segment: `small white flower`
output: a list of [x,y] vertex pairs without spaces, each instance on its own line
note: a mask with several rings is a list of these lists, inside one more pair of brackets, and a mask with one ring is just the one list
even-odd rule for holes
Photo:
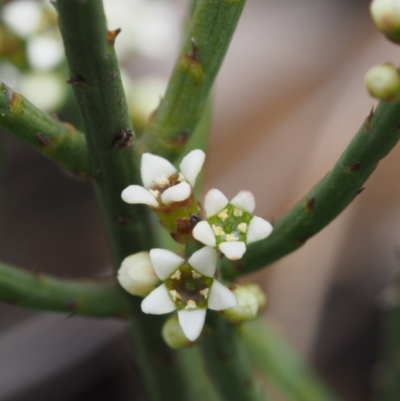
[[156,287],[160,280],[153,269],[149,254],[148,252],[140,252],[129,256],[124,259],[118,272],[117,279],[121,286],[128,292],[133,295],[145,297]]
[[254,216],[252,214],[255,208],[255,203],[254,196],[248,191],[241,191],[229,202],[227,198],[217,189],[212,189],[206,194],[205,199],[204,208],[207,220],[199,222],[194,228],[192,233],[194,238],[208,246],[219,248],[220,251],[228,258],[233,260],[240,259],[246,251],[246,244],[254,242],[266,238],[272,231],[272,225],[268,222],[260,217]]
[[170,251],[162,249],[151,249],[150,256],[154,270],[159,278],[165,282],[151,292],[142,302],[141,306],[144,313],[153,314],[165,314],[177,310],[180,325],[186,337],[191,341],[195,341],[201,333],[205,321],[206,309],[223,310],[235,306],[237,302],[235,295],[225,286],[213,278],[216,270],[217,258],[217,251],[210,247],[204,247],[194,253],[187,261]]
[[124,190],[121,195],[124,201],[131,204],[145,204],[156,209],[163,206],[167,206],[175,202],[182,202],[189,198],[192,192],[197,177],[203,165],[205,158],[205,153],[201,150],[197,149],[192,151],[184,157],[180,165],[180,174],[177,170],[169,161],[159,156],[148,153],[143,154],[141,162],[141,177],[144,186],[131,185]]

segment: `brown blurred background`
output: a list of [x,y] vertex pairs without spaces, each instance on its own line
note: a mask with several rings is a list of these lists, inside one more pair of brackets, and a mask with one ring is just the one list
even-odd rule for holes
[[[273,221],[294,205],[332,166],[375,103],[364,90],[363,76],[371,66],[388,61],[398,64],[399,50],[376,31],[369,17],[369,1],[289,0],[249,0],[216,83],[214,120],[207,159],[204,191],[216,186],[230,198],[243,188],[252,191],[257,199],[256,214]],[[397,147],[380,165],[366,185],[366,189],[341,216],[298,251],[256,275],[265,287],[269,300],[267,317],[275,320],[299,351],[320,369],[328,381],[345,400],[363,401],[371,399],[377,378],[380,334],[383,311],[378,301],[397,269],[396,251],[400,244],[399,170],[396,163],[400,152]],[[134,382],[126,340],[121,323],[34,313],[1,304],[0,311],[0,401],[91,399],[96,393],[96,399],[128,400]],[[18,266],[70,277],[101,275],[109,274],[107,249],[98,208],[90,184],[70,177],[23,145],[7,137],[6,148],[5,191],[0,241],[0,259]],[[127,66],[135,77],[151,72],[169,76],[177,46],[172,45],[170,53],[161,62],[144,58]],[[175,10],[181,17],[188,2],[174,1]]]

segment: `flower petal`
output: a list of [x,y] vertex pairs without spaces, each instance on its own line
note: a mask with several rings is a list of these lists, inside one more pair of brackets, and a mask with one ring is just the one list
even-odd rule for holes
[[222,192],[216,189],[211,189],[206,195],[205,197],[204,208],[206,215],[207,218],[211,217],[219,212],[228,204],[228,200]]
[[156,199],[148,190],[141,186],[135,185],[130,185],[122,191],[121,197],[126,203],[133,204],[146,204],[153,207],[159,207],[158,201]]
[[188,199],[191,193],[191,189],[190,185],[186,182],[182,182],[169,188],[163,192],[161,196],[162,202],[166,205],[167,205],[174,202],[180,202],[185,200]]
[[211,288],[210,295],[208,301],[208,308],[215,310],[222,310],[227,309],[233,307],[237,305],[237,299],[233,292],[227,287],[222,284],[215,279]]
[[150,188],[156,184],[155,180],[165,174],[168,177],[178,172],[175,167],[167,160],[159,156],[148,153],[144,153],[142,156],[141,165],[141,177],[145,188]]
[[211,227],[207,221],[199,221],[201,222],[197,223],[192,232],[193,237],[197,240],[208,246],[215,247],[216,245],[216,239]]
[[246,246],[244,242],[238,241],[231,241],[229,242],[224,242],[219,245],[219,248],[222,253],[224,253],[227,258],[231,260],[236,260],[241,258],[245,252],[246,250]]
[[272,231],[273,229],[272,225],[267,221],[260,217],[254,216],[250,222],[247,233],[247,244],[266,238]]
[[154,269],[157,275],[161,280],[165,280],[168,276],[184,262],[184,259],[179,256],[173,252],[165,249],[156,248],[151,250],[150,251],[150,258]]
[[205,158],[205,154],[202,150],[198,149],[192,151],[185,156],[180,164],[180,169],[182,173],[191,186],[194,187],[196,179],[204,163]]
[[206,309],[198,309],[189,311],[187,310],[182,310],[178,311],[179,322],[184,333],[187,338],[191,341],[195,341],[199,336],[203,328],[205,320],[206,313]]
[[249,213],[253,213],[253,212],[255,208],[255,199],[252,193],[248,191],[240,191],[230,202],[232,205],[240,209]]
[[171,299],[168,293],[167,287],[163,284],[154,290],[145,298],[143,300],[141,304],[141,308],[144,313],[151,314],[155,314],[157,315],[169,313],[176,309],[175,303]]
[[204,275],[209,277],[213,277],[215,273],[216,269],[217,259],[217,253],[215,249],[209,246],[206,246],[195,252],[191,256],[188,261],[189,264],[200,273]]

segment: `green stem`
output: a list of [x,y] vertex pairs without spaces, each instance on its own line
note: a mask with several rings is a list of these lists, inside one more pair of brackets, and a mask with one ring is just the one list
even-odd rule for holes
[[248,355],[241,342],[235,327],[222,318],[216,313],[208,311],[207,322],[212,328],[212,332],[210,336],[202,340],[200,346],[208,373],[220,395],[223,400],[228,401],[260,401],[266,399],[255,381],[254,376]]
[[90,175],[90,165],[86,143],[84,135],[69,124],[60,122],[53,117],[37,108],[21,95],[13,91],[3,83],[0,86],[0,126],[12,135],[56,163],[61,167],[79,176],[86,176]]
[[225,278],[232,278],[255,271],[283,257],[304,245],[306,241],[325,227],[347,207],[361,191],[363,185],[376,168],[380,160],[386,156],[397,143],[400,137],[400,130],[398,126],[400,119],[400,103],[390,103],[380,102],[374,114],[370,114],[331,171],[301,200],[286,214],[275,223],[273,233],[264,240],[250,245],[242,260],[233,263],[226,260],[222,262],[222,271]]
[[115,268],[119,266],[125,256],[151,247],[151,240],[147,209],[142,206],[131,206],[122,201],[120,194],[128,185],[140,182],[137,156],[135,150],[132,129],[114,48],[117,32],[108,32],[101,1],[88,1],[82,2],[66,0],[57,0],[60,26],[70,72],[69,82],[72,86],[85,130],[93,170],[95,177],[95,186],[103,214],[110,244]]
[[183,46],[173,71],[165,96],[140,141],[142,150],[160,155],[173,160],[181,153],[196,127],[203,114],[211,87],[221,65],[246,0],[197,0]]
[[260,318],[242,326],[242,339],[251,359],[266,379],[284,396],[286,401],[339,401],[324,384],[310,366],[287,341],[281,333],[263,319]]
[[380,369],[380,376],[378,382],[378,396],[376,399],[382,401],[398,401],[400,392],[400,367],[399,363],[400,347],[400,274],[396,271],[396,276],[390,286],[385,290],[387,299],[382,300],[387,308],[383,316],[381,348],[382,348],[382,357],[379,365]]
[[[107,31],[102,2],[97,0],[82,1],[56,0],[60,18],[60,26],[70,71],[70,80],[85,129],[93,168],[96,176],[96,188],[105,221],[115,268],[118,268],[123,258],[130,254],[151,248],[152,242],[147,209],[143,207],[128,205],[121,200],[120,194],[128,185],[140,182],[139,176],[138,159],[135,149],[130,122],[113,45],[114,33]],[[136,358],[140,366],[146,393],[152,401],[172,400],[177,401],[187,401],[190,397],[190,389],[185,383],[183,368],[178,362],[173,353],[162,340],[161,335],[162,318],[149,316],[140,312],[132,316],[130,336],[137,354]],[[164,368],[158,370],[155,360],[160,364],[167,363]],[[134,302],[138,309],[140,303]]]
[[113,280],[71,280],[61,279],[40,273],[34,273],[8,266],[0,262],[0,300],[22,307],[73,314],[101,317],[127,317],[134,309],[131,297],[123,291],[119,285]]

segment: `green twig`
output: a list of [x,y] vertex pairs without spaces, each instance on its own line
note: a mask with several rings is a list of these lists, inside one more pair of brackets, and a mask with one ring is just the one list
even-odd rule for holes
[[202,340],[200,347],[204,358],[207,371],[222,399],[226,401],[257,401],[266,400],[266,397],[256,383],[248,355],[241,342],[235,327],[222,318],[215,312],[208,311],[207,322],[212,328],[212,332],[210,336]]
[[398,126],[400,119],[400,103],[389,103],[381,102],[375,112],[370,114],[331,171],[301,200],[286,214],[275,223],[273,233],[264,240],[250,245],[242,260],[233,263],[224,259],[222,266],[222,271],[225,278],[233,278],[239,275],[253,272],[283,257],[304,245],[306,241],[326,226],[344,210],[362,190],[363,185],[376,168],[380,160],[386,156],[397,143],[400,137],[400,130]]
[[375,399],[381,401],[398,401],[400,393],[400,366],[399,362],[400,348],[400,271],[397,271],[389,287],[385,289],[381,301],[386,310],[384,311],[380,345],[382,353],[378,373],[377,387],[378,393]]
[[338,400],[323,383],[311,367],[285,339],[281,333],[263,319],[260,318],[242,326],[242,338],[252,360],[263,375],[281,394],[285,396],[285,400],[290,401],[336,401]]
[[0,300],[17,306],[49,311],[100,317],[127,317],[133,310],[132,298],[113,280],[71,280],[61,279],[40,273],[34,273],[8,266],[0,262]]
[[0,86],[0,126],[17,138],[56,163],[61,167],[79,176],[86,176],[90,175],[90,164],[84,135],[69,124],[61,122],[53,117],[37,108],[21,95],[13,91],[3,83]]
[[106,228],[111,245],[112,256],[116,269],[127,255],[150,248],[151,241],[147,210],[141,206],[132,206],[123,202],[120,195],[123,189],[131,184],[140,182],[137,157],[135,151],[132,129],[114,48],[114,43],[120,30],[112,32],[107,31],[103,7],[101,1],[92,1],[82,2],[66,0],[58,0],[56,4],[59,15],[60,26],[70,72],[69,82],[72,86],[85,130],[97,192],[105,221]]
[[232,36],[246,0],[197,0],[183,46],[172,74],[165,96],[140,141],[142,150],[157,154],[173,160],[181,153],[196,127],[203,114],[208,96],[212,85],[224,58]]
[[[115,268],[118,268],[123,258],[132,253],[150,248],[152,243],[147,208],[129,205],[122,202],[120,195],[123,189],[130,184],[139,183],[138,158],[135,151],[130,122],[113,45],[118,31],[107,32],[105,17],[101,1],[81,1],[59,0],[56,2],[60,18],[60,26],[70,71],[70,79],[84,126],[94,173],[96,177],[96,189],[106,223]],[[131,328],[131,337],[136,353],[135,357],[139,364],[146,393],[151,401],[187,401],[190,397],[190,389],[185,383],[185,376],[173,353],[162,340],[161,335],[162,318],[150,316],[140,313],[132,315]],[[139,310],[139,303],[135,303]],[[157,369],[160,365],[165,367]]]

